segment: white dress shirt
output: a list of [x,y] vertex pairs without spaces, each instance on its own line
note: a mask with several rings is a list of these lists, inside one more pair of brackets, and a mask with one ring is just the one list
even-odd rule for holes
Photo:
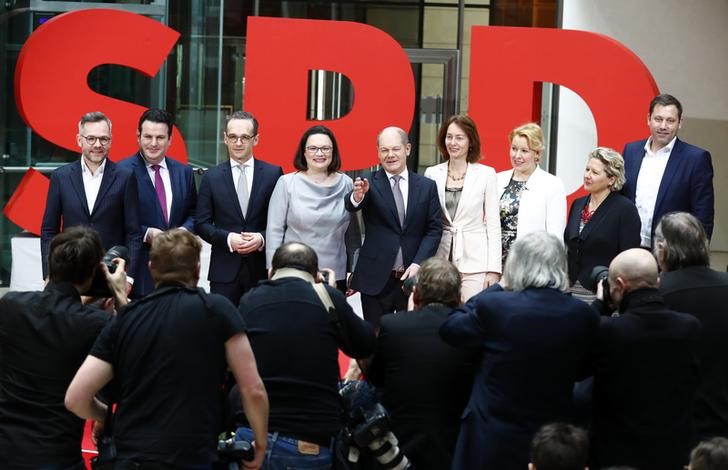
[[82,176],[84,190],[88,206],[89,214],[93,212],[94,205],[98,195],[104,172],[106,163],[106,159],[105,158],[98,168],[95,174],[89,169],[83,157],[81,158]]
[[[242,170],[245,171],[245,175],[247,184],[248,194],[250,195],[252,190],[252,186],[254,171],[253,172],[254,164],[254,158],[252,157],[242,164],[243,166]],[[230,158],[230,162],[232,170],[232,175],[233,181],[236,191],[238,190],[238,184],[240,173],[240,168],[238,162]]]
[[641,220],[641,245],[645,247],[651,247],[652,221],[659,189],[665,169],[673,148],[676,141],[676,136],[664,147],[656,152],[652,152],[650,146],[652,138],[648,139],[645,145],[645,154],[642,161],[636,185],[635,203]]

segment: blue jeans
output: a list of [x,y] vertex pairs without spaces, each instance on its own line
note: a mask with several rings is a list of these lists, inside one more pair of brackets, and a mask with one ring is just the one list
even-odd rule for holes
[[[298,449],[298,440],[281,435],[277,433],[268,433],[268,445],[265,458],[261,470],[329,470],[331,467],[331,448],[320,446],[318,455],[301,454]],[[235,438],[238,440],[245,440],[252,442],[254,438],[251,428],[242,427],[237,430]]]

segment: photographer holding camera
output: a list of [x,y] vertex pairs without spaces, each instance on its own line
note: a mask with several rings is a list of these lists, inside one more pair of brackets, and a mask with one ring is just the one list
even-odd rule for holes
[[[268,443],[269,452],[262,467],[267,470],[275,470],[289,468],[326,468],[331,462],[332,439],[341,428],[341,400],[338,393],[339,368],[338,353],[339,347],[348,355],[355,358],[366,358],[372,353],[375,339],[373,328],[355,314],[342,293],[331,286],[318,282],[318,259],[315,251],[307,245],[290,241],[280,246],[273,254],[271,279],[263,282],[242,297],[239,310],[249,329],[249,337],[261,375],[270,399],[270,411]],[[238,439],[259,442],[258,437],[253,435],[246,422],[237,431]]]
[[113,275],[100,263],[104,254],[99,236],[94,229],[78,225],[57,234],[50,243],[48,260],[49,282],[42,292],[9,292],[0,299],[0,428],[0,453],[3,469],[13,470],[41,468],[51,470],[84,470],[81,448],[84,421],[67,411],[63,402],[67,386],[89,351],[99,333],[111,318],[109,313],[95,307],[83,304],[81,295],[88,291],[97,272],[102,271],[108,287],[113,293],[117,307],[126,304],[126,277],[124,272],[125,262],[119,259],[114,260],[115,271]]
[[693,316],[668,310],[658,289],[658,273],[656,261],[649,251],[640,248],[626,250],[615,257],[609,266],[608,283],[612,306],[620,312],[618,316],[602,316],[591,362],[594,376],[590,469],[618,465],[627,465],[646,470],[680,470],[688,459],[692,437],[692,406],[698,379],[698,353],[701,325]]
[[[243,463],[244,468],[251,470],[261,467],[266,448],[268,401],[246,334],[246,326],[229,300],[218,294],[207,294],[196,287],[200,269],[200,241],[185,229],[173,229],[156,235],[151,246],[149,267],[156,286],[152,293],[128,306],[103,330],[68,389],[65,400],[66,406],[78,416],[102,422],[112,431],[101,434],[106,445],[100,448],[99,463],[118,469],[209,469],[217,457],[217,436],[223,426],[224,385],[228,365],[238,384],[245,411],[255,436],[254,459]],[[95,399],[96,393],[113,379],[117,407],[108,421],[107,406]]]

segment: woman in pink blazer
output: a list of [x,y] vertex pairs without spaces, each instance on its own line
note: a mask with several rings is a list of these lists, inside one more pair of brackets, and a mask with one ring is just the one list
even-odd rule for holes
[[474,121],[466,115],[454,115],[440,127],[437,144],[445,162],[426,169],[425,176],[436,182],[443,215],[443,233],[437,255],[452,261],[463,275],[462,292],[463,301],[468,299],[490,285],[499,281],[501,270],[501,239],[496,176],[493,168],[476,162],[481,159],[480,140]]

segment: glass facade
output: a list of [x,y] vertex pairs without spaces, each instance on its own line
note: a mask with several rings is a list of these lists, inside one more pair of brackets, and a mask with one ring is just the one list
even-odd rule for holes
[[[89,86],[98,93],[147,107],[163,107],[175,114],[178,127],[186,142],[190,165],[204,169],[228,158],[220,140],[224,117],[232,111],[244,107],[246,20],[251,15],[275,17],[354,21],[369,24],[390,34],[406,51],[412,63],[418,97],[410,134],[414,149],[410,164],[413,169],[420,169],[439,160],[434,144],[436,132],[445,115],[465,109],[467,101],[470,28],[473,24],[488,25],[497,13],[500,24],[523,24],[536,17],[534,10],[556,2],[534,2],[482,0],[408,1],[331,1],[158,0],[81,1],[17,0],[0,3],[0,140],[0,204],[4,207],[26,170],[31,167],[46,173],[60,165],[78,159],[78,154],[56,146],[33,133],[18,114],[13,97],[15,65],[22,46],[32,32],[50,18],[64,12],[85,8],[117,8],[148,16],[178,31],[181,35],[158,74],[153,79],[121,66],[105,65],[95,68],[88,77]],[[308,115],[312,119],[331,119],[345,114],[352,104],[353,91],[346,77],[331,72],[311,71]],[[22,230],[3,216],[0,220],[0,284],[8,286],[11,263],[10,239]]]

